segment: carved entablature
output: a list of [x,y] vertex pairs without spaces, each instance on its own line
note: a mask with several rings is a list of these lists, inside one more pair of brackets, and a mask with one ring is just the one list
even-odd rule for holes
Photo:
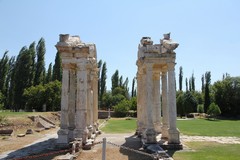
[[[95,44],[91,43],[84,43],[81,41],[79,36],[71,36],[68,34],[60,34],[59,42],[56,45],[57,50],[62,54],[61,56],[62,58],[67,57],[84,58],[88,58],[97,59],[97,55],[96,48]],[[68,54],[70,55],[67,55]]]
[[175,42],[171,39],[170,38],[170,33],[168,33],[163,35],[164,37],[164,38],[160,40],[160,44],[153,44],[153,42],[150,37],[143,37],[140,41],[140,43],[138,47],[138,58],[139,60],[147,57],[150,58],[155,58],[168,57],[175,58],[175,54],[174,50],[178,47],[179,44]]

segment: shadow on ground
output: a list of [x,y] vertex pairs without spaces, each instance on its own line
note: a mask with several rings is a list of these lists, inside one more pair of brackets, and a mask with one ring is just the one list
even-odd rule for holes
[[[134,152],[133,149],[134,150],[138,151],[142,149],[142,144],[140,138],[139,139],[136,135],[132,135],[132,136],[125,138],[125,143],[121,145],[125,147],[127,147],[132,149],[133,150],[128,150],[126,149],[120,148],[120,153],[121,153],[128,156],[128,160],[152,160],[152,157],[142,154]],[[145,153],[144,151],[141,152]]]
[[[37,160],[42,160],[42,159],[46,160],[50,160],[59,155],[62,155],[67,153],[67,151],[63,152],[59,151],[59,149],[54,148],[55,146],[56,138],[52,138],[45,141],[35,143],[25,147],[18,150],[13,151],[5,155],[1,155],[0,158],[0,159],[5,160],[11,159],[18,160],[32,159]],[[34,156],[32,157],[27,157],[29,156]]]

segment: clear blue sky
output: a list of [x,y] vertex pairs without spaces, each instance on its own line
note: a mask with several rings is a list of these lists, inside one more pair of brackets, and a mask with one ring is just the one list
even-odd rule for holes
[[124,78],[128,77],[130,87],[132,79],[136,74],[137,69],[136,64],[138,44],[142,36],[150,36],[155,43],[159,43],[163,33],[171,32],[171,38],[180,44],[176,50],[177,56],[176,74],[177,84],[178,85],[179,66],[183,66],[184,78],[183,87],[185,90],[185,77],[189,78],[194,73],[196,80],[196,87],[199,91],[201,87],[201,76],[207,71],[211,71],[212,79],[211,83],[221,79],[223,74],[227,72],[232,76],[240,76],[240,0],[201,0],[197,1],[189,0],[171,0],[167,1],[159,0],[93,0],[91,1],[69,0],[0,0],[0,58],[6,50],[9,50],[9,56],[17,55],[22,47],[26,45],[29,46],[33,41],[37,42],[42,36],[46,42],[46,54],[45,59],[47,68],[49,63],[54,62],[56,51],[55,45],[59,39],[59,34],[66,33],[73,35],[79,35],[82,41],[95,43],[97,48],[98,60],[101,59],[107,63],[107,89],[111,89],[111,77],[117,68]]

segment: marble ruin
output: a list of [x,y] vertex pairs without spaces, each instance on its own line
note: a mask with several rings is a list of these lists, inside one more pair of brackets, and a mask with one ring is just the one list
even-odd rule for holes
[[138,49],[138,57],[137,64],[138,68],[137,75],[137,118],[138,122],[137,127],[137,133],[142,136],[142,140],[147,144],[152,144],[157,143],[156,137],[159,133],[163,134],[161,138],[167,140],[168,144],[172,144],[176,145],[180,144],[179,130],[176,127],[176,99],[175,76],[175,65],[176,53],[173,51],[178,47],[178,43],[174,42],[170,39],[170,33],[164,34],[164,38],[160,40],[160,44],[154,44],[150,37],[143,37],[140,42]]
[[61,120],[60,129],[58,132],[58,137],[57,144],[60,146],[66,146],[75,139],[82,139],[83,144],[86,144],[90,142],[90,139],[94,137],[98,129],[98,123],[97,125],[98,115],[98,72],[97,59],[96,48],[95,44],[88,44],[81,41],[79,36],[71,36],[68,34],[60,35],[60,39],[56,46],[57,49],[60,54],[62,61],[62,66],[63,70],[62,75],[62,84],[61,107]]

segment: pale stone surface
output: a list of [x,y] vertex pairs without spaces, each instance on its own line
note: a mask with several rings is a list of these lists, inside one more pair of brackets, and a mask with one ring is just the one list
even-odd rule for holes
[[62,61],[63,73],[62,78],[61,113],[61,120],[60,129],[58,132],[58,139],[57,143],[63,145],[67,145],[71,141],[72,141],[76,138],[82,138],[82,143],[87,143],[88,139],[92,137],[92,133],[96,130],[97,125],[98,116],[97,118],[98,106],[98,97],[97,93],[98,85],[97,74],[98,76],[97,59],[96,48],[95,44],[89,43],[84,43],[81,41],[79,36],[71,36],[68,34],[61,34],[59,41],[56,46],[56,47],[60,54]]
[[[138,121],[138,134],[143,136],[143,137],[147,142],[145,143],[151,143],[155,142],[153,137],[162,132],[162,138],[167,139],[169,143],[174,144],[180,144],[179,132],[176,126],[176,100],[175,77],[175,73],[174,69],[175,65],[176,53],[173,51],[178,47],[178,43],[174,42],[170,37],[170,33],[166,33],[168,34],[164,34],[164,38],[160,40],[160,44],[154,44],[150,37],[144,37],[142,38],[138,47],[138,59],[136,63],[138,67],[137,78],[138,99],[137,103]],[[162,111],[162,116],[163,122],[161,122],[161,109]],[[162,96],[162,105],[161,103],[160,96]]]

